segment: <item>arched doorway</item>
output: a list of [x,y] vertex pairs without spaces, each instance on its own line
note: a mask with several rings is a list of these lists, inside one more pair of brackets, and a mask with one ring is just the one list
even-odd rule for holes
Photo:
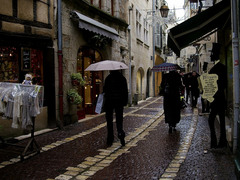
[[77,57],[77,72],[81,73],[83,77],[86,82],[84,87],[79,87],[78,90],[83,99],[83,103],[78,106],[78,118],[80,119],[84,118],[86,114],[95,114],[95,110],[97,99],[98,96],[101,91],[102,93],[103,84],[102,86],[103,80],[103,72],[101,71],[94,72],[92,71],[84,71],[90,64],[98,62],[102,60],[101,54],[96,50],[87,47],[83,47],[79,49]]
[[151,73],[151,69],[148,69],[147,74],[147,78],[146,76],[147,80],[146,91],[146,98],[150,97],[150,79]]
[[137,81],[136,92],[138,95],[138,100],[142,100],[143,98],[143,82],[144,72],[143,68],[139,68],[137,72],[137,79],[136,83]]

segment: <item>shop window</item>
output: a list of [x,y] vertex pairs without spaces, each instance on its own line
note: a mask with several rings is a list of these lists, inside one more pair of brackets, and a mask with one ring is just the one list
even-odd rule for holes
[[24,80],[25,74],[31,74],[33,78],[32,81],[33,84],[43,85],[43,54],[42,50],[35,49],[29,48],[4,47],[0,47],[0,69],[1,67],[0,76],[0,82],[5,82],[20,83]]
[[33,78],[32,81],[33,84],[43,85],[43,54],[42,50],[35,49],[31,48],[21,48],[21,66],[20,77],[20,81],[22,81],[22,77],[23,79],[26,73],[31,74]]
[[17,48],[13,47],[0,47],[0,69],[1,67],[0,76],[0,82],[18,82],[19,77],[18,68],[18,53]]
[[40,50],[35,49],[31,49],[31,69],[30,69],[32,73],[33,77],[33,84],[43,85],[43,52]]
[[137,38],[141,40],[142,32],[142,16],[140,12],[141,11],[136,10],[136,34]]

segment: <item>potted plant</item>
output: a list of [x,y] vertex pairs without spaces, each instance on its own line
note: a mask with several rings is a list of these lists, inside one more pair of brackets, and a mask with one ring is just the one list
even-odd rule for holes
[[70,89],[69,91],[68,89],[67,95],[68,101],[72,104],[76,104],[77,105],[82,103],[82,98],[78,93],[76,89]]
[[91,44],[96,47],[99,48],[105,48],[108,43],[109,43],[107,38],[101,35],[94,35],[94,36],[90,38],[90,44]]
[[84,86],[85,84],[85,83],[84,79],[83,79],[81,74],[79,73],[72,73],[71,75],[72,85],[74,86],[78,86],[79,85]]

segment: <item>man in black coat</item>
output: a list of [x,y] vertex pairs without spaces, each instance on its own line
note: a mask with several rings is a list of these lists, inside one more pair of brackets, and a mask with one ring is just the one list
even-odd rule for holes
[[[218,78],[217,82],[218,88],[218,89],[214,96],[214,100],[210,105],[211,111],[209,117],[209,124],[211,136],[211,148],[219,148],[226,147],[227,145],[226,135],[225,122],[225,94],[224,90],[226,89],[227,85],[227,71],[226,66],[219,62],[220,45],[216,43],[213,43],[213,46],[211,56],[211,61],[215,61],[215,65],[210,69],[209,74],[217,74]],[[217,114],[219,115],[220,123],[220,137],[218,145],[217,143],[217,139],[214,124],[215,119]]]
[[123,129],[123,109],[126,104],[127,106],[128,98],[128,91],[126,78],[117,70],[113,71],[111,71],[109,75],[106,77],[105,82],[103,89],[103,91],[105,94],[105,103],[104,107],[106,112],[107,128],[108,130],[107,143],[110,147],[111,146],[114,140],[113,125],[113,112],[115,109],[116,117],[116,122],[118,134],[118,136],[123,146],[125,145],[125,133]]
[[196,108],[197,102],[198,102],[198,98],[200,93],[199,92],[198,83],[198,79],[199,75],[195,72],[197,71],[193,71],[192,74],[191,78],[190,79],[191,91],[192,107],[195,108]]

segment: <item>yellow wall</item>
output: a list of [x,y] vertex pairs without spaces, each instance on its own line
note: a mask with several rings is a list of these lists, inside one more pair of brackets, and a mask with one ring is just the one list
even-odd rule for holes
[[[155,95],[158,95],[159,93],[159,86],[161,85],[162,79],[162,72],[155,72]],[[155,65],[158,65],[163,63],[164,62],[163,58],[162,58],[158,55],[156,55],[155,58]]]

